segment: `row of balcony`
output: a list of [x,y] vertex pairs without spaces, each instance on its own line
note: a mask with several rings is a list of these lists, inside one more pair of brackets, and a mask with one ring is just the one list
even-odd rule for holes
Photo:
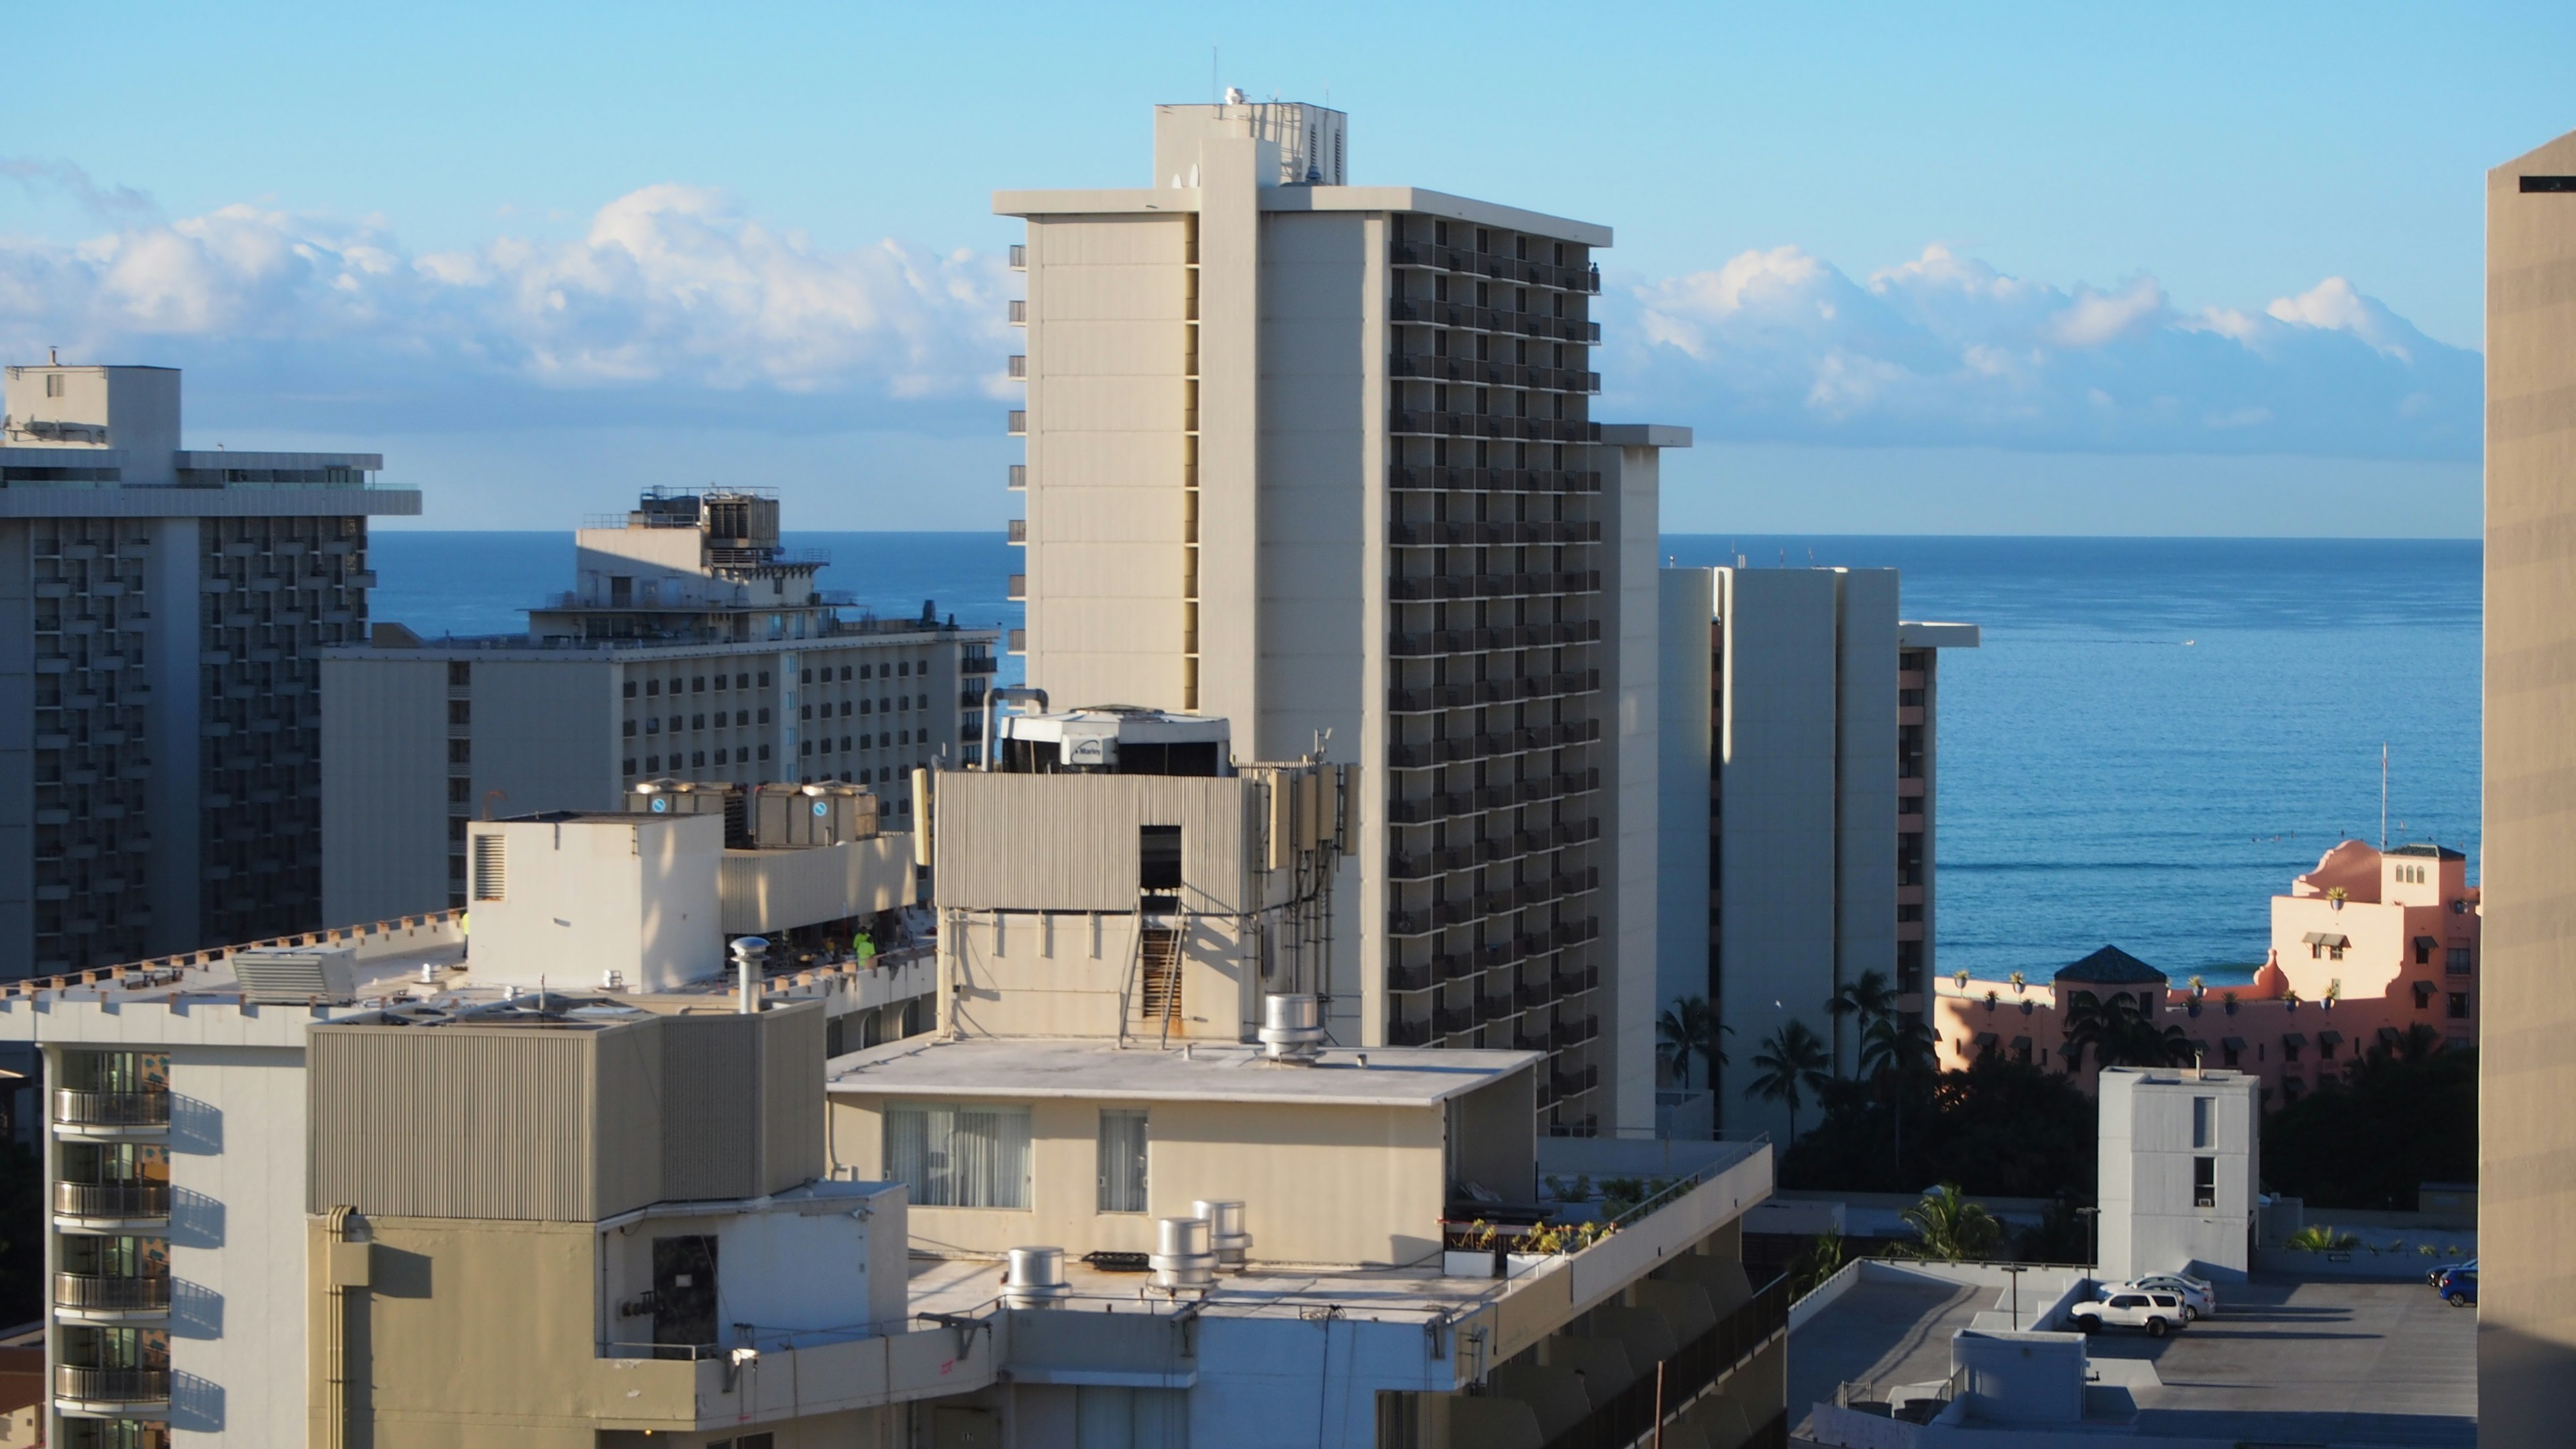
[[1595,692],[1599,687],[1599,670],[1593,669],[1455,684],[1391,689],[1388,696],[1388,707],[1394,713],[1418,713],[1491,704],[1539,700]]
[[[1421,963],[1398,964],[1389,968],[1390,990],[1411,991],[1489,971],[1505,970],[1593,940],[1598,936],[1598,917],[1588,917],[1458,951],[1442,952]],[[1551,978],[1558,996],[1589,988],[1589,983],[1570,979],[1589,969],[1559,962]]]
[[1598,592],[1602,583],[1599,569],[1517,573],[1445,574],[1390,578],[1387,597],[1405,602],[1571,595]]
[[1600,275],[1596,267],[1569,266],[1482,254],[1472,249],[1405,242],[1390,247],[1390,260],[1394,266],[1471,274],[1572,291],[1597,294],[1600,290]]
[[1589,818],[1577,821],[1561,821],[1549,826],[1515,831],[1461,845],[1442,847],[1414,854],[1397,851],[1390,856],[1388,875],[1395,880],[1420,880],[1455,871],[1495,866],[1599,838],[1599,821]]
[[1509,546],[1595,543],[1601,541],[1601,525],[1596,521],[1458,521],[1394,522],[1388,528],[1388,542],[1400,546],[1427,547],[1458,546]]
[[1562,622],[1482,628],[1391,633],[1389,641],[1389,655],[1399,658],[1449,656],[1487,652],[1597,643],[1602,634],[1599,620],[1579,620]]
[[1585,894],[1598,888],[1598,867],[1587,867],[1499,890],[1480,891],[1468,898],[1433,902],[1412,910],[1396,909],[1388,913],[1389,934],[1400,936],[1420,935]]
[[1392,433],[1444,437],[1580,443],[1598,443],[1600,436],[1600,424],[1579,419],[1546,419],[1487,414],[1395,409],[1389,412],[1388,427]]
[[[1412,769],[1509,757],[1518,754],[1591,742],[1599,739],[1600,725],[1598,720],[1579,720],[1544,726],[1483,733],[1390,746],[1387,763],[1394,769]],[[1591,626],[1597,638],[1597,620]]]
[[1397,490],[1448,492],[1497,492],[1531,494],[1593,494],[1601,491],[1601,474],[1596,470],[1567,470],[1471,467],[1442,465],[1418,466],[1395,464],[1389,466],[1388,487]]
[[1395,377],[1579,394],[1598,394],[1601,390],[1600,373],[1577,369],[1442,356],[1434,353],[1391,353],[1388,370]]
[[1389,315],[1395,321],[1444,326],[1463,330],[1514,334],[1527,337],[1597,345],[1601,338],[1600,323],[1580,319],[1548,317],[1468,304],[1427,299],[1390,298]]
[[1549,802],[1598,791],[1601,772],[1595,767],[1411,798],[1389,800],[1387,819],[1394,825],[1416,825],[1480,814],[1489,811]]

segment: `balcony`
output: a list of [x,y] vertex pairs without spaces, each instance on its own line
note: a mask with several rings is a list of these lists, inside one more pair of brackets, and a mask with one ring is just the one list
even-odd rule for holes
[[54,1225],[84,1232],[123,1232],[170,1225],[170,1184],[147,1181],[119,1181],[115,1183],[54,1183]]
[[170,1119],[170,1096],[166,1089],[105,1092],[58,1088],[54,1093],[52,1121],[58,1137],[98,1140],[138,1140],[166,1138]]
[[1006,653],[1016,656],[1024,656],[1027,652],[1027,632],[1025,628],[1014,628],[1007,631]]
[[1010,270],[1023,271],[1027,270],[1027,249],[1025,244],[1010,244],[1008,251],[1008,266]]
[[171,1372],[166,1368],[98,1368],[64,1364],[55,1369],[54,1398],[61,1412],[88,1415],[159,1415],[167,1412],[170,1396]]
[[1007,411],[1006,422],[1006,431],[1008,436],[1025,437],[1027,432],[1027,411],[1018,409]]
[[1027,582],[1025,574],[1010,574],[1006,581],[1006,599],[1013,601],[1025,601],[1027,597]]
[[1026,300],[1011,300],[1008,304],[1008,321],[1010,325],[1024,326],[1028,324],[1027,305]]
[[1012,355],[1007,360],[1007,377],[1017,380],[1025,380],[1027,376],[1027,359],[1025,355]]
[[1006,488],[1011,491],[1025,491],[1027,487],[1027,468],[1025,464],[1014,464],[1009,466]]
[[[976,652],[963,655],[959,672],[965,675],[990,675],[997,672],[998,664],[995,656],[989,653]],[[980,695],[975,702],[975,707],[980,707]]]
[[1014,545],[1024,545],[1028,542],[1027,519],[1008,519],[1007,528],[1007,542]]
[[54,1275],[53,1306],[56,1316],[65,1321],[95,1323],[129,1323],[167,1318],[171,1303],[171,1279],[166,1272],[138,1275],[104,1275],[61,1272]]

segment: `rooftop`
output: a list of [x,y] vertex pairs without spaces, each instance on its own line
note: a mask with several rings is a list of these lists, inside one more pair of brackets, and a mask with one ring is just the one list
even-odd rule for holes
[[1165,1048],[1142,1042],[1124,1047],[1101,1039],[984,1038],[950,1041],[916,1037],[836,1058],[831,1064],[831,1090],[909,1096],[1024,1098],[1034,1096],[1139,1100],[1259,1102],[1354,1106],[1428,1106],[1468,1092],[1543,1060],[1538,1052],[1409,1048],[1326,1051],[1313,1066],[1286,1066],[1266,1060],[1257,1046],[1199,1041]]
[[[2219,1287],[2220,1312],[2166,1339],[2108,1333],[2089,1340],[2086,1349],[2100,1386],[2123,1388],[2134,1405],[2133,1427],[2117,1429],[2124,1442],[2432,1445],[2468,1447],[2476,1443],[2475,1313],[2449,1308],[2419,1281],[2391,1282],[2260,1277]],[[1790,1345],[1790,1418],[1795,1425],[1845,1381],[1886,1386],[1933,1383],[1948,1376],[1951,1334],[2002,1306],[2007,1292],[1989,1283],[1931,1281],[1938,1268],[1918,1268],[1922,1282],[1865,1278],[1794,1328]],[[2026,1328],[2042,1273],[2032,1272],[2021,1283],[2020,1305]],[[2033,1432],[2030,1445],[2064,1441]],[[1978,1428],[2000,1432],[2010,1426],[1980,1421]]]
[[2166,984],[2169,980],[2165,973],[2113,946],[2106,945],[2095,952],[2059,970],[2052,979],[2059,982],[2120,985]]
[[2435,844],[2418,842],[2402,845],[2386,851],[2386,855],[2437,859],[2446,861],[2465,860],[2465,856],[2462,852]]

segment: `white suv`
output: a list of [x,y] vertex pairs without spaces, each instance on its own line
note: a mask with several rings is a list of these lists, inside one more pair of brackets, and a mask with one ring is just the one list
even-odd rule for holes
[[2079,1332],[2096,1333],[2107,1327],[2141,1328],[2151,1336],[2161,1338],[2189,1322],[2187,1309],[2178,1295],[2164,1290],[2134,1290],[2123,1288],[2102,1301],[2075,1304],[2069,1311]]
[[2125,1283],[2105,1284],[2098,1290],[2097,1297],[2106,1299],[2116,1294],[2134,1292],[2164,1292],[2173,1294],[2181,1300],[2187,1322],[2214,1315],[2218,1310],[2214,1285],[2202,1280],[2179,1274],[2145,1276]]

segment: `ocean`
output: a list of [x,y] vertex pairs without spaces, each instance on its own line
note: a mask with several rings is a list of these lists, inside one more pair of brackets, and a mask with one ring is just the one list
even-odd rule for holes
[[[2249,978],[2268,941],[2268,899],[2343,837],[2379,838],[2382,745],[2388,749],[2388,839],[2443,843],[2477,856],[2481,551],[2476,541],[2213,540],[1669,535],[1664,552],[1683,564],[1892,566],[1901,570],[1904,617],[1979,623],[1982,647],[1943,655],[1939,719],[1937,959],[1942,970],[2042,973],[2112,943],[2182,979],[2198,973],[2215,985]],[[377,531],[375,616],[431,634],[515,632],[525,606],[572,581],[568,534]],[[786,542],[832,553],[821,582],[885,616],[917,617],[926,602],[964,625],[1017,625],[1003,586],[1019,555],[995,534],[803,533]]]

